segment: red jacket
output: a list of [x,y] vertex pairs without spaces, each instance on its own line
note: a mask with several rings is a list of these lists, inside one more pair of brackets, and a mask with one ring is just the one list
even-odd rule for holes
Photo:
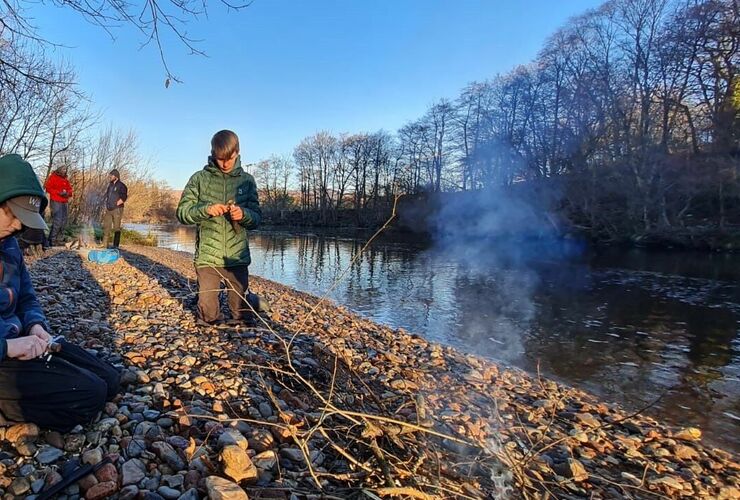
[[[44,188],[49,194],[51,201],[67,203],[72,196],[73,191],[69,180],[65,177],[63,177],[55,172],[53,172],[46,181]],[[66,195],[63,195],[62,192],[66,192]]]

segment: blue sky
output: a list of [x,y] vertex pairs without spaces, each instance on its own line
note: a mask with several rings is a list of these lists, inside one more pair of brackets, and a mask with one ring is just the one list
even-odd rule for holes
[[249,8],[234,14],[213,1],[207,18],[188,24],[188,31],[208,57],[189,55],[186,49],[171,38],[165,40],[168,65],[184,83],[164,87],[165,74],[154,46],[141,47],[142,36],[129,26],[114,30],[115,39],[73,13],[50,6],[33,7],[30,11],[39,30],[50,40],[68,46],[54,51],[54,57],[65,58],[76,67],[81,88],[91,96],[94,107],[102,112],[101,126],[135,130],[140,138],[141,151],[155,177],[166,180],[173,188],[182,188],[192,172],[204,166],[213,132],[228,127],[240,135],[243,161],[252,162],[277,154],[290,154],[301,139],[323,129],[336,133],[384,130],[392,131],[423,114],[430,104],[441,98],[454,98],[467,82],[489,78],[533,59],[547,37],[571,17],[598,6],[602,0],[310,0],[256,0]]

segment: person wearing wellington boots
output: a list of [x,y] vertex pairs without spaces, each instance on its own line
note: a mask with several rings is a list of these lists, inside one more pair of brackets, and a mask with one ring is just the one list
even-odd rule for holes
[[42,187],[31,166],[18,155],[11,154],[0,157],[0,274],[0,425],[21,422],[32,422],[45,429],[67,432],[77,425],[89,423],[104,406],[106,400],[112,399],[119,390],[120,375],[115,368],[82,348],[58,337],[52,339],[47,321],[36,295],[15,235],[24,228],[47,229],[39,211],[47,203]]
[[107,248],[109,247],[111,228],[114,232],[112,248],[118,248],[120,243],[121,233],[121,224],[123,211],[125,202],[128,198],[128,192],[127,187],[124,183],[120,181],[120,172],[116,169],[109,171],[109,183],[105,195],[105,211],[103,219],[103,234],[102,247]]

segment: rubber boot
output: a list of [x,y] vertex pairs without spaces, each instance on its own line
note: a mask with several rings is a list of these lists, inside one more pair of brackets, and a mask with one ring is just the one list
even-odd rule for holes
[[121,233],[121,231],[115,231],[114,233],[113,244],[113,248],[118,248],[120,243]]

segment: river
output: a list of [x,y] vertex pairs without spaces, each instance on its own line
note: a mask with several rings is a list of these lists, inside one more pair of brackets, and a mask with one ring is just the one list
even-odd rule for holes
[[[709,443],[740,453],[740,286],[740,255],[618,249],[591,253],[574,258],[529,263],[526,267],[505,265],[473,269],[453,255],[436,253],[417,241],[382,240],[375,242],[353,262],[365,240],[355,238],[281,232],[250,232],[252,263],[250,273],[329,299],[378,322],[419,334],[431,340],[444,343],[579,387],[633,411],[651,405],[645,412],[670,424],[701,427]],[[195,230],[181,226],[145,226],[129,224],[132,229],[156,234],[162,247],[193,252]]]

